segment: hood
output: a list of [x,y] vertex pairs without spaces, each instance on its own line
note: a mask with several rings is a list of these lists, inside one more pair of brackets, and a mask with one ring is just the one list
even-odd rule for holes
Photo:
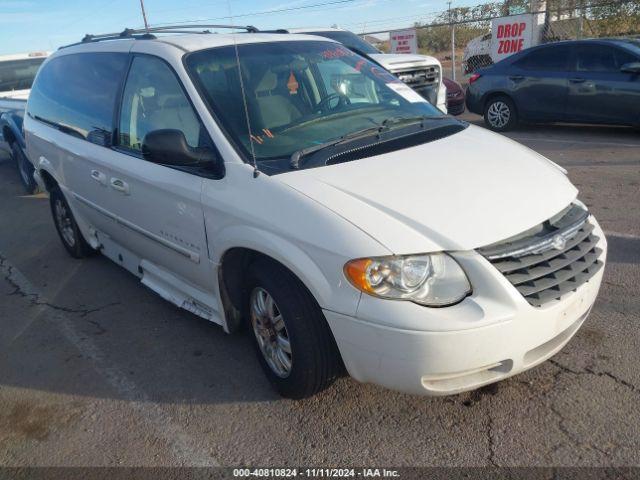
[[30,92],[30,88],[25,90],[16,90],[10,91],[0,92],[0,98],[9,99],[23,100],[27,100]]
[[440,62],[436,58],[424,55],[404,54],[370,54],[369,56],[389,70],[392,71],[400,70],[411,67],[419,66],[436,65],[440,66]]
[[557,166],[535,152],[517,143],[479,127],[470,126],[462,132],[433,142],[373,157],[341,164],[286,173],[276,177],[281,181],[338,214],[374,238],[395,254],[406,254],[444,250],[457,251],[471,250],[514,236],[552,217],[576,198],[577,190]]
[[463,90],[459,83],[450,79],[446,77],[443,77],[443,83],[445,84],[447,91],[447,93],[461,93],[464,91]]

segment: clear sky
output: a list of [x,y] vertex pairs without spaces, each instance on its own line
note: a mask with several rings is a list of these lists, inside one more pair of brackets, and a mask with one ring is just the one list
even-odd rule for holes
[[[148,0],[144,0],[149,23],[155,25],[188,21],[205,21],[211,23],[229,23],[232,15],[236,24],[251,24],[259,28],[298,27],[326,27],[335,25],[357,32],[408,27],[414,22],[432,19],[434,14],[447,9],[446,0],[288,0]],[[63,45],[79,41],[85,33],[100,33],[121,31],[125,26],[134,28],[143,26],[139,0],[0,0],[0,54],[19,53],[44,50],[54,50]],[[452,6],[473,5],[487,0],[454,0]]]

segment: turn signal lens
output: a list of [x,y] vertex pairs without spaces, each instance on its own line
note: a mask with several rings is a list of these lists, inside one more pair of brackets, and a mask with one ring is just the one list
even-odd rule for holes
[[372,259],[363,258],[365,259],[358,259],[347,263],[344,268],[346,276],[355,287],[362,291],[368,292],[374,292],[367,277],[367,271],[372,262]]
[[431,306],[445,306],[454,304],[465,298],[471,291],[471,286],[465,273],[455,260],[450,256],[444,253],[434,253],[421,255],[378,257],[356,259],[346,263],[344,267],[344,273],[354,287],[363,292],[380,298],[402,300],[409,300],[422,305]]

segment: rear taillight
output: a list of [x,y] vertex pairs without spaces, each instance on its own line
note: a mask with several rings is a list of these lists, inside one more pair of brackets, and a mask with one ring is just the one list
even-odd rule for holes
[[469,79],[469,84],[472,84],[481,77],[481,75],[477,73],[473,73]]

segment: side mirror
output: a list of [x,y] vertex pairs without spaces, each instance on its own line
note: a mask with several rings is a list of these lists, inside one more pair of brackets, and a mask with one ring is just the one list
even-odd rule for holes
[[640,62],[631,62],[623,65],[620,69],[621,72],[625,73],[640,74]]
[[207,164],[217,164],[218,158],[214,151],[209,148],[193,148],[188,145],[183,132],[175,129],[160,129],[149,132],[145,135],[142,144],[142,153],[145,159],[152,162],[165,165],[186,167],[191,166],[203,166]]

